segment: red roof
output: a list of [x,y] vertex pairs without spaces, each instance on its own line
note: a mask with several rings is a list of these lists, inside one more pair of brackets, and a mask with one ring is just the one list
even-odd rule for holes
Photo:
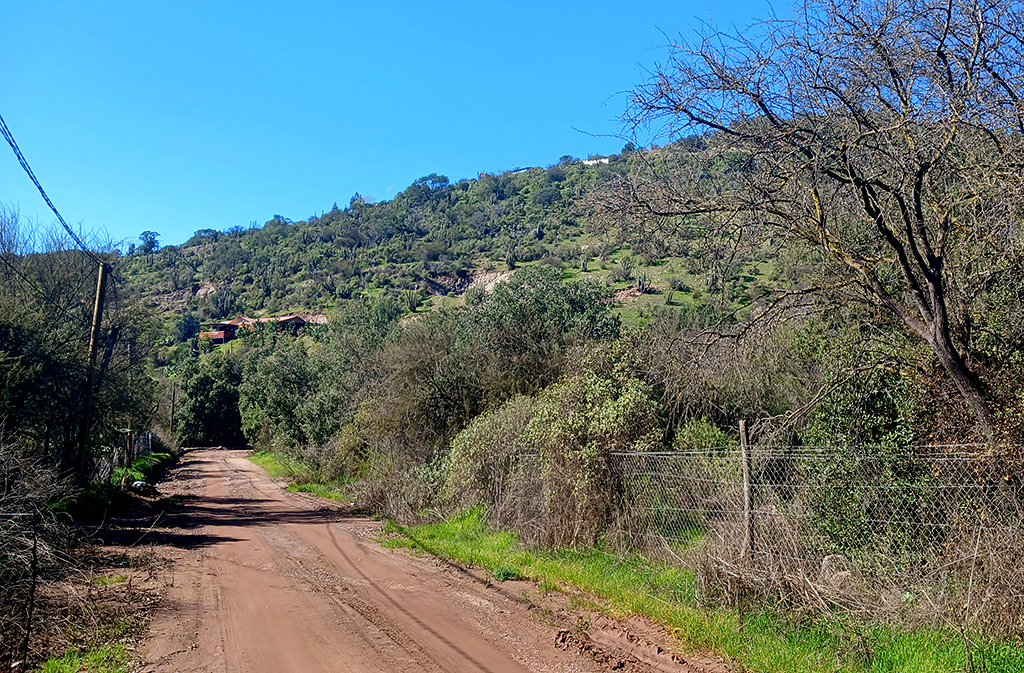
[[199,338],[204,338],[217,339],[224,339],[226,335],[225,331],[211,331],[209,332],[203,332],[199,334]]

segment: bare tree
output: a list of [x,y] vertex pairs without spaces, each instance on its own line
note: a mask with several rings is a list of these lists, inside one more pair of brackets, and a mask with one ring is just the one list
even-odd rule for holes
[[881,308],[928,345],[974,413],[983,432],[992,433],[993,417],[984,387],[969,366],[971,326],[966,309],[977,293],[1020,263],[1024,239],[1020,225],[1024,130],[1024,4],[1005,0],[805,0],[792,19],[772,18],[741,32],[709,34],[697,42],[677,42],[651,80],[635,89],[626,121],[634,131],[650,130],[674,140],[690,135],[686,150],[645,152],[643,164],[618,184],[617,212],[633,224],[677,232],[711,228],[723,235],[752,230],[812,246],[834,284],[854,288],[862,304]]

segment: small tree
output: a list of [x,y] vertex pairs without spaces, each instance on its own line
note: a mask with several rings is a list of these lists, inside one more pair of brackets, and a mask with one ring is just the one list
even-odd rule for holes
[[702,230],[737,237],[757,232],[816,250],[831,286],[845,288],[861,305],[880,308],[928,345],[986,432],[991,433],[992,415],[983,385],[968,366],[972,331],[969,309],[980,293],[1003,278],[1016,279],[1024,245],[1019,217],[1024,151],[1024,13],[1021,2],[1000,0],[805,0],[793,20],[773,18],[743,32],[710,34],[696,44],[679,42],[651,81],[635,89],[627,121],[634,130],[658,125],[658,132],[673,137],[697,133],[669,166],[649,152],[633,163],[643,166],[620,182],[614,207],[640,227],[654,224],[659,233]]
[[139,237],[141,244],[137,249],[141,254],[147,255],[156,251],[159,247],[158,237],[161,235],[157,232],[149,231],[143,231]]

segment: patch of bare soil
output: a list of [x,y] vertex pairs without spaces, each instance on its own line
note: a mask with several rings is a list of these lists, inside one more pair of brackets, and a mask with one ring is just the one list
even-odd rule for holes
[[441,559],[386,550],[373,540],[380,534],[381,523],[355,516],[333,502],[285,491],[245,458],[245,452],[220,449],[188,451],[160,489],[178,501],[169,517],[145,533],[160,569],[160,602],[153,613],[150,637],[143,650],[143,672],[225,671],[274,672],[360,671],[515,672],[691,671],[720,673],[728,670],[721,663],[670,653],[665,631],[636,620],[616,620],[573,606],[580,603],[559,592],[541,593],[529,582],[491,583],[482,573]]
[[470,272],[470,282],[469,287],[482,287],[486,293],[492,292],[498,283],[507,281],[514,275],[515,271],[476,271]]
[[293,314],[302,318],[306,323],[319,325],[326,324],[329,322],[328,316],[324,313],[304,311],[300,311]]

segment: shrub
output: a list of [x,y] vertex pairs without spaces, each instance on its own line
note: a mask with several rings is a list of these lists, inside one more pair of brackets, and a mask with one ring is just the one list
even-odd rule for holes
[[506,478],[513,468],[512,462],[530,451],[530,447],[524,443],[522,435],[534,414],[537,403],[532,397],[516,396],[499,407],[478,416],[456,436],[452,443],[445,491],[447,499],[460,509],[479,504],[487,505],[494,520],[501,521],[508,494],[503,490],[509,485]]
[[676,431],[674,449],[681,451],[691,451],[729,446],[735,444],[733,438],[717,426],[713,424],[704,417],[687,419]]
[[609,522],[616,506],[619,489],[609,466],[609,454],[615,451],[644,451],[656,448],[658,441],[655,407],[649,386],[636,378],[621,380],[603,378],[591,371],[581,375],[571,376],[545,390],[539,397],[537,409],[524,434],[524,441],[537,450],[541,459],[547,543],[558,546],[573,546],[593,543]]

